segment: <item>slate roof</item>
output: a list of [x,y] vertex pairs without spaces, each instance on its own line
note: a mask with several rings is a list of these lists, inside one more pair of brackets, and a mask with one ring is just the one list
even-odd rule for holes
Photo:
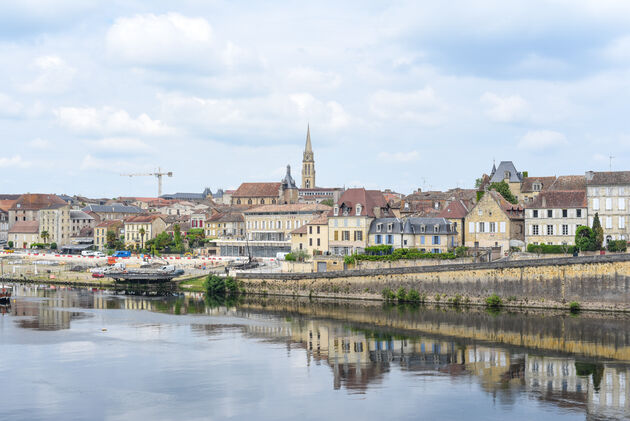
[[[352,188],[345,191],[340,198],[337,203],[340,209],[348,208],[348,215],[356,216],[356,207],[359,203],[362,207],[360,215],[362,216],[375,217],[374,210],[375,207],[380,208],[384,217],[389,215],[389,208],[386,200],[381,191],[377,190],[367,190],[363,188]],[[334,210],[330,210],[329,216],[334,216]],[[340,216],[342,216],[342,212],[340,211]]]
[[110,205],[88,205],[82,209],[84,212],[107,213],[143,213],[142,209],[135,206],[119,204],[112,204]]
[[10,210],[37,210],[55,207],[56,205],[65,206],[66,202],[54,194],[22,194],[16,201]]
[[461,219],[465,218],[469,211],[466,205],[460,200],[454,200],[441,212],[437,215],[441,218],[456,219]]
[[630,171],[601,172],[594,172],[590,171],[586,173],[586,184],[596,186],[603,185],[601,186],[610,185],[626,185],[630,184]]
[[578,189],[573,191],[545,191],[538,194],[534,201],[527,205],[527,208],[533,209],[562,208],[587,208],[587,199],[585,190],[579,191]]
[[32,234],[35,233],[39,233],[39,221],[17,221],[10,229],[8,232],[11,233],[28,233]]
[[92,216],[83,211],[79,210],[70,210],[70,219],[94,219]]
[[237,190],[233,193],[232,198],[252,197],[278,197],[281,184],[280,182],[269,183],[267,182],[261,182],[257,183],[242,183]]
[[[404,219],[396,218],[375,218],[370,225],[369,234],[407,234],[411,235],[418,234],[453,234],[456,232],[451,229],[451,224],[444,218],[434,218],[413,217]],[[392,230],[388,231],[388,224],[392,224]],[[378,224],[382,224],[382,229],[378,231]],[[439,229],[436,233],[434,228],[437,225]],[[424,233],[422,229],[423,225],[425,228]]]
[[517,171],[515,166],[512,161],[501,161],[497,169],[490,174],[490,182],[500,182],[504,180],[505,171],[509,171],[510,175],[509,178],[509,182],[522,182],[522,174]]

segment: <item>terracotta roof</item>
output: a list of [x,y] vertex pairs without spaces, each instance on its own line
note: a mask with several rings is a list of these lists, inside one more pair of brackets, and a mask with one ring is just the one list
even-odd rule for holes
[[17,199],[11,200],[13,199],[0,199],[0,210],[5,211],[3,212],[8,212],[11,207],[16,203]]
[[[349,209],[349,214],[356,216],[356,211],[355,210],[357,205],[361,204],[361,216],[377,217],[374,213],[374,208],[376,207],[381,209],[382,213],[379,217],[384,217],[389,216],[389,209],[388,204],[380,190],[367,190],[363,188],[351,188],[344,192],[337,203],[341,209],[344,207]],[[330,210],[329,216],[334,216],[334,210]]]
[[11,210],[37,210],[55,207],[55,205],[63,206],[67,204],[64,200],[53,194],[22,194],[17,200],[11,208]]
[[307,225],[328,225],[328,216],[327,214],[323,214],[320,216],[315,218],[307,223]]
[[158,214],[155,214],[151,215],[141,215],[133,216],[129,217],[124,220],[126,224],[129,223],[145,223],[152,222],[157,219],[159,218],[164,220],[164,215]]
[[573,190],[575,191],[550,191],[542,192],[536,197],[532,203],[527,205],[527,208],[586,208],[587,204],[586,191]]
[[210,222],[243,222],[244,218],[243,213],[239,212],[232,212],[230,213],[218,213],[210,217],[207,221]]
[[570,175],[568,176],[559,176],[549,189],[550,190],[560,191],[581,190],[586,190],[586,177],[581,175]]
[[262,182],[258,183],[242,183],[236,191],[234,192],[232,197],[236,198],[241,197],[278,197],[281,184],[280,182]]
[[290,232],[292,234],[306,234],[307,232],[307,225],[303,225],[298,228]]
[[587,185],[623,185],[630,184],[630,171],[601,172],[590,172],[590,171],[586,173],[586,177]]
[[39,221],[17,221],[13,226],[8,232],[11,233],[39,233]]
[[499,205],[501,208],[507,215],[511,219],[522,219],[524,216],[524,208],[517,204],[513,204],[509,202],[502,196],[497,192],[493,190],[486,192],[489,193]]
[[94,227],[99,228],[106,228],[119,226],[123,225],[123,221],[121,220],[106,220],[102,222],[101,222]]
[[468,213],[468,210],[464,203],[460,200],[454,200],[437,216],[442,218],[459,219],[465,218]]
[[548,189],[556,180],[556,176],[547,176],[543,177],[524,177],[521,186],[521,192],[533,192],[533,185],[536,183],[540,183],[542,188],[538,191],[543,191]]
[[248,210],[243,213],[247,214],[266,213],[273,212],[280,213],[303,212],[327,212],[331,210],[330,206],[320,204],[312,203],[298,203],[296,204],[268,205],[258,206]]

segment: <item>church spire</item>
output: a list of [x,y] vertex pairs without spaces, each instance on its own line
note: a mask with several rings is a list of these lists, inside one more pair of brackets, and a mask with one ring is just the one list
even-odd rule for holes
[[310,123],[307,127],[307,132],[305,149],[303,154],[302,173],[302,189],[315,188],[315,164],[310,135]]
[[310,134],[310,124],[307,124],[307,134],[306,141],[305,152],[309,152],[312,153],[312,148]]

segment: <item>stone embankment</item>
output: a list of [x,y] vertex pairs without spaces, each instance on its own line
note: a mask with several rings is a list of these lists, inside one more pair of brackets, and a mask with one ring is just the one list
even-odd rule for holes
[[482,304],[489,295],[498,294],[506,305],[549,308],[565,308],[569,302],[576,301],[585,309],[630,311],[630,254],[613,255],[572,257],[448,265],[444,264],[431,266],[352,270],[348,271],[315,273],[238,273],[237,278],[249,293],[302,296],[366,299],[382,299],[381,290],[388,288],[395,291],[399,288],[414,289],[425,296],[427,302],[447,302],[458,296],[463,303]]

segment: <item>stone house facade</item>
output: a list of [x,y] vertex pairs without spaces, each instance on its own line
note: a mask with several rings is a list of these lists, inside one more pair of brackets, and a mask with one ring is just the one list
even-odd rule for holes
[[575,245],[575,233],[578,226],[587,224],[587,210],[586,191],[544,191],[539,193],[533,201],[526,206],[525,215],[525,235],[527,244]]
[[318,255],[327,253],[329,248],[328,241],[329,241],[328,230],[328,216],[324,214],[312,220],[291,232],[291,247],[292,251],[297,251],[304,250],[310,255]]
[[630,171],[604,172],[596,172],[590,171],[586,173],[587,196],[588,204],[588,226],[592,226],[594,215],[598,213],[604,233],[604,247],[609,240],[629,240],[629,235],[628,224],[630,220]]
[[466,239],[465,246],[470,247],[501,247],[503,251],[509,250],[511,246],[524,247],[525,234],[524,227],[524,209],[519,205],[511,204],[495,191],[487,191],[470,211],[465,219]]

